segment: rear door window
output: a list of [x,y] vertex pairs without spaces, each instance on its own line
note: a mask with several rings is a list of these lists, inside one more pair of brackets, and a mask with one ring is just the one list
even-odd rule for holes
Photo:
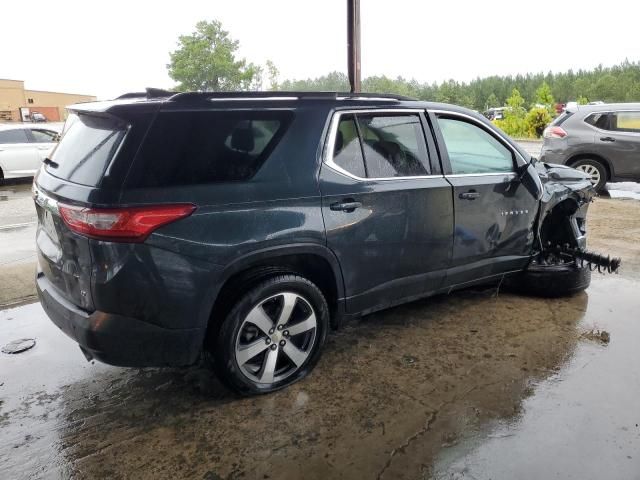
[[69,127],[64,133],[60,142],[54,150],[51,156],[52,163],[46,165],[47,172],[57,177],[71,182],[89,186],[97,186],[115,155],[125,135],[127,126],[122,122],[113,118],[86,114],[74,115]]
[[285,131],[293,115],[290,111],[227,111],[161,112],[154,122],[135,161],[135,165],[129,177],[128,185],[132,187],[156,187],[244,181],[253,176],[273,150]]
[[589,124],[597,128],[604,130],[611,130],[610,124],[610,120],[611,114],[607,112],[596,112],[586,117],[584,121]]
[[26,133],[24,129],[13,129],[9,130],[0,130],[0,144],[11,144],[28,143],[29,141]]
[[366,177],[366,173],[361,146],[355,119],[351,114],[341,116],[336,135],[333,152],[333,163],[340,168],[353,175],[361,178]]
[[426,143],[418,114],[403,114],[399,115],[385,114],[358,115],[357,120],[361,134],[365,160],[369,177],[374,178],[407,177],[430,175]]

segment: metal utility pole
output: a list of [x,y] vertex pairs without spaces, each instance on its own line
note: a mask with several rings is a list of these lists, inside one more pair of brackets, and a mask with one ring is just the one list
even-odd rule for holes
[[360,17],[360,0],[347,0],[347,36],[348,58],[348,73],[350,85],[350,92],[355,93],[361,91],[361,40]]

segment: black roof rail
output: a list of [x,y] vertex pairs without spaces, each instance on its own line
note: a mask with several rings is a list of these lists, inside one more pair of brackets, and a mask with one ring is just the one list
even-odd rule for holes
[[340,98],[351,99],[357,99],[364,98],[394,100],[398,101],[403,100],[416,100],[416,99],[404,96],[392,94],[362,93],[337,92],[321,91],[231,91],[229,92],[192,92],[176,93],[168,98],[172,101],[186,101],[200,99],[221,99],[248,98],[252,99],[267,98],[286,98],[293,97],[301,99],[336,99]]

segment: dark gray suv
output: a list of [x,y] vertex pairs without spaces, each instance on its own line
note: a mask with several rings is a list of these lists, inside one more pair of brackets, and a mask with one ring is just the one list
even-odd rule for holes
[[545,162],[565,164],[584,171],[589,176],[597,191],[602,190],[606,182],[630,180],[640,181],[640,103],[629,103],[627,104],[605,104],[581,106],[564,112],[545,130],[541,158]]
[[270,392],[304,377],[317,361],[330,326],[337,329],[341,321],[415,299],[479,283],[503,280],[526,293],[556,296],[579,291],[589,286],[590,271],[580,260],[586,241],[585,213],[594,192],[587,177],[574,169],[537,163],[482,116],[463,108],[381,95],[279,92],[225,93],[174,93],[150,90],[145,94],[128,94],[114,101],[74,105],[60,142],[36,176],[33,189],[39,222],[37,233],[38,269],[36,280],[41,304],[54,323],[79,344],[86,357],[121,366],[184,366],[206,357],[227,385],[244,394]]

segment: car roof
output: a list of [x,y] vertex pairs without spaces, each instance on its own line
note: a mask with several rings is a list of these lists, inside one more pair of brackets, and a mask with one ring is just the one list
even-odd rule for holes
[[391,94],[369,93],[294,91],[256,91],[234,92],[174,92],[156,89],[147,89],[147,92],[136,92],[124,94],[115,99],[106,101],[81,103],[67,107],[70,111],[100,113],[118,109],[124,106],[138,107],[189,108],[218,108],[247,106],[247,101],[257,102],[266,108],[282,107],[293,108],[305,105],[322,105],[327,108],[414,108],[451,111],[472,115],[477,118],[483,117],[477,112],[460,106],[441,103],[423,101],[400,95]]
[[573,112],[587,113],[598,112],[605,112],[623,110],[636,110],[640,111],[640,103],[602,103],[604,104],[586,105],[578,105],[577,107],[569,108],[568,111]]
[[47,130],[56,131],[60,129],[63,122],[54,122],[50,123],[4,123],[0,124],[0,130],[4,130],[20,128],[27,129],[41,129]]

